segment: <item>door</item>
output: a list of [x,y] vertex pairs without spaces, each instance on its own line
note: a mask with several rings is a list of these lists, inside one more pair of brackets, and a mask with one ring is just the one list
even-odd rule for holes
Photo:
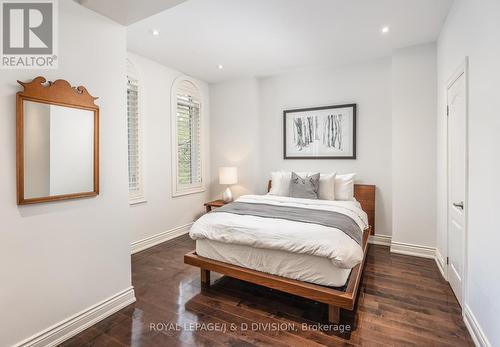
[[467,112],[466,71],[464,67],[457,73],[448,86],[447,92],[448,112],[448,280],[461,306],[462,304],[463,294],[465,257],[466,227],[466,211],[467,207],[466,202],[467,180]]

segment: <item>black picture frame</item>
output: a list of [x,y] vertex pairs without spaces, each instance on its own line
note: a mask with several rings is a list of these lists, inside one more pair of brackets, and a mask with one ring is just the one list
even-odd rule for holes
[[[307,108],[295,109],[283,110],[283,159],[356,159],[356,132],[357,110],[357,104],[354,103],[350,104],[346,104],[326,106]],[[327,110],[332,109],[332,110],[340,108],[352,108],[352,128],[351,141],[352,155],[346,156],[345,155],[339,156],[338,155],[328,156],[320,155],[322,156],[313,155],[295,156],[297,155],[290,156],[287,152],[287,118],[294,113],[301,112],[310,112]]]

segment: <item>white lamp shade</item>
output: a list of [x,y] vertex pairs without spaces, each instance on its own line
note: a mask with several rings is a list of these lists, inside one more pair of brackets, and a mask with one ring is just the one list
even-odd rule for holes
[[237,182],[237,168],[235,167],[220,167],[219,170],[219,183],[222,184],[227,185],[236,184]]

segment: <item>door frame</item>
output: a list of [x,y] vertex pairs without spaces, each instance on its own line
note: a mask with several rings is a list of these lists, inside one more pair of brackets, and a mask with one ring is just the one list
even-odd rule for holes
[[[451,202],[450,195],[450,155],[449,151],[450,147],[448,105],[449,107],[448,92],[449,88],[457,81],[460,76],[464,75],[465,93],[465,174],[464,219],[464,232],[462,250],[462,265],[463,265],[461,298],[462,306],[465,305],[466,292],[468,292],[467,271],[468,267],[467,260],[468,231],[469,191],[469,59],[467,55],[464,60],[447,81],[445,88],[445,94],[446,108],[445,112],[446,122],[446,259],[448,259],[449,253],[450,226],[449,225],[449,207]],[[449,265],[447,260],[445,270],[446,279],[448,282],[449,274]]]

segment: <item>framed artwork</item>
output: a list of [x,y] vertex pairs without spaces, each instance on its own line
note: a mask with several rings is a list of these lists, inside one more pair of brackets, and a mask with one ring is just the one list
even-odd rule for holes
[[284,123],[283,135],[284,137],[284,159],[356,159],[356,104],[339,105],[289,110],[283,111]]

